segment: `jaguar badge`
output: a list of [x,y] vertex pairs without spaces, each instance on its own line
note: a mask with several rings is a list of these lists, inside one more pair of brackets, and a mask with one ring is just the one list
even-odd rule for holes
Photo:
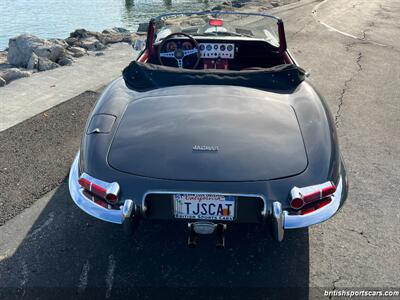
[[194,145],[192,148],[193,151],[198,152],[215,152],[219,151],[219,146],[200,145]]

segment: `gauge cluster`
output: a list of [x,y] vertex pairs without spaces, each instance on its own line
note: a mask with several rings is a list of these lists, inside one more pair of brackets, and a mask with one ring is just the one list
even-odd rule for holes
[[199,47],[201,58],[215,58],[228,59],[232,59],[234,58],[235,48],[233,42],[232,44],[226,43],[199,43]]

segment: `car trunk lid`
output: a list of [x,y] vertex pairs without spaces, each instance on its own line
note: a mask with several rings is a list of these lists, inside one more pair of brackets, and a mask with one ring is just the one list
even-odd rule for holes
[[306,169],[308,161],[300,129],[294,110],[290,105],[265,97],[244,97],[237,94],[233,95],[215,93],[207,95],[185,95],[146,97],[132,102],[128,105],[112,142],[108,156],[108,162],[113,168],[131,174],[161,179],[201,181],[247,181],[268,180],[292,176],[301,173]]

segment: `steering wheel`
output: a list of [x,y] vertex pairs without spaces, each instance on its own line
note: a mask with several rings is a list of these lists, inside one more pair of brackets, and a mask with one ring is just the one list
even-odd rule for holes
[[[196,60],[190,64],[189,68],[194,69],[198,66],[200,59],[200,53],[197,41],[189,35],[181,32],[176,32],[178,33],[173,33],[164,38],[158,48],[158,57],[160,65],[168,65],[163,62],[163,58],[175,59],[178,68],[183,68],[183,59],[187,57],[196,55]],[[172,38],[177,36],[181,36],[185,37],[184,42],[174,43],[176,47],[173,51],[169,51],[163,52],[166,45]],[[191,49],[184,50],[183,45],[185,42],[189,42],[191,45]]]

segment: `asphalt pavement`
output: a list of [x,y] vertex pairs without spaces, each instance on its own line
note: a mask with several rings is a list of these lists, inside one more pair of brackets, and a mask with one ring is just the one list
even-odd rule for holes
[[[186,249],[186,230],[185,226],[157,223],[143,223],[133,238],[124,238],[119,227],[96,220],[82,212],[75,206],[69,196],[66,183],[67,168],[79,143],[79,129],[84,123],[84,117],[93,101],[95,93],[87,93],[63,104],[65,111],[74,112],[77,103],[85,103],[78,119],[64,118],[63,127],[78,126],[61,138],[57,138],[58,128],[38,127],[49,132],[48,138],[59,141],[61,148],[50,148],[65,162],[46,166],[42,171],[32,173],[37,182],[43,184],[39,177],[47,172],[55,172],[57,179],[52,184],[62,183],[55,189],[42,187],[40,192],[33,194],[22,192],[14,197],[22,202],[0,197],[2,210],[7,212],[0,230],[0,298],[19,298],[30,299],[35,297],[83,299],[93,298],[188,299],[201,294],[206,299],[222,298],[254,299],[287,298],[295,299],[324,298],[322,290],[400,287],[400,185],[400,88],[400,41],[399,36],[400,2],[387,0],[377,1],[347,0],[309,1],[305,0],[273,11],[285,21],[288,44],[299,63],[311,74],[310,80],[325,98],[336,120],[342,154],[347,166],[350,183],[350,194],[345,206],[333,219],[308,229],[287,231],[284,242],[278,244],[257,228],[234,228],[227,233],[227,250],[216,251],[212,237],[202,237],[196,249]],[[15,140],[15,147],[24,147],[16,138],[31,127],[28,120],[1,133],[2,142],[10,146],[10,140]],[[46,139],[45,135],[26,134],[27,149],[37,149],[32,140],[39,142]],[[31,189],[37,188],[28,168],[26,178],[19,188],[27,189],[25,182],[31,182]],[[3,153],[2,147],[0,162],[14,161],[14,154]],[[23,171],[30,163],[11,165],[23,177]],[[12,181],[0,180],[0,188],[7,192]],[[33,155],[24,152],[27,161],[33,161],[38,154]],[[44,146],[40,152],[43,157],[50,152]],[[17,210],[2,208],[9,204]],[[26,203],[19,208],[17,203]]]

